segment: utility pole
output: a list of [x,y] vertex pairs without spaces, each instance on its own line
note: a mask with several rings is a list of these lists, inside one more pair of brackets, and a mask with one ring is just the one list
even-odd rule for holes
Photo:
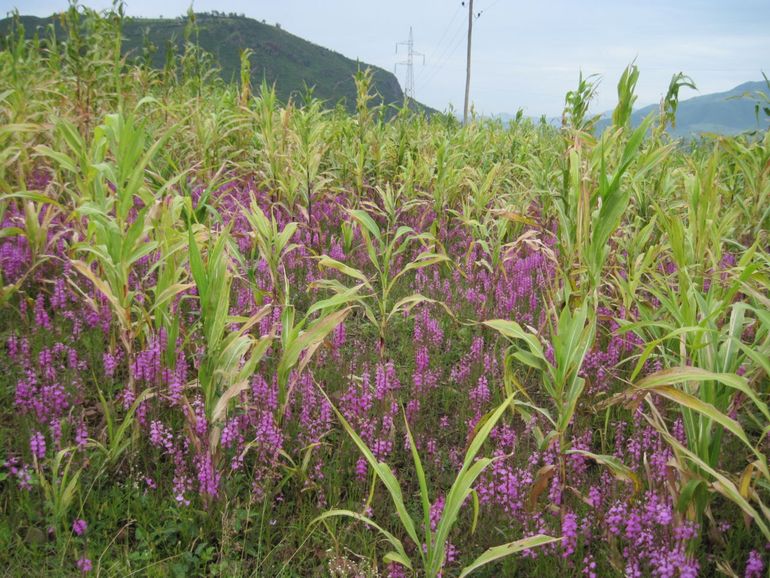
[[467,124],[469,104],[469,95],[471,66],[471,48],[472,34],[473,12],[473,0],[468,0],[469,5],[467,51],[467,59],[466,76],[465,93],[464,106],[463,125]]
[[425,55],[414,50],[413,35],[412,27],[410,26],[409,36],[408,41],[400,42],[396,43],[396,54],[398,54],[398,47],[401,45],[407,45],[407,58],[405,61],[397,62],[394,68],[394,74],[400,64],[407,67],[406,77],[404,85],[404,93],[406,97],[413,100],[414,98],[414,81],[413,64],[414,56],[422,56],[424,66],[425,62]]

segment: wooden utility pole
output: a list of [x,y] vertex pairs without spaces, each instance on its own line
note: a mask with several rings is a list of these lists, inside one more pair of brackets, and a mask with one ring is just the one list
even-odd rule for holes
[[469,4],[468,29],[467,50],[467,58],[466,77],[465,92],[464,107],[463,124],[467,124],[468,117],[469,101],[470,76],[471,70],[471,50],[473,13],[473,0],[468,0]]

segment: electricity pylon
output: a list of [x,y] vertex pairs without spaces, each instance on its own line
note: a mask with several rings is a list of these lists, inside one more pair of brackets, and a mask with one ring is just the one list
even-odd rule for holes
[[398,54],[398,47],[404,44],[407,48],[407,59],[401,62],[397,62],[394,68],[394,73],[395,73],[399,65],[407,66],[406,77],[404,84],[404,93],[407,98],[414,99],[414,80],[413,65],[414,57],[418,56],[422,57],[423,65],[425,64],[425,55],[414,50],[413,33],[412,28],[410,25],[409,40],[402,42],[398,42],[396,45],[396,54]]

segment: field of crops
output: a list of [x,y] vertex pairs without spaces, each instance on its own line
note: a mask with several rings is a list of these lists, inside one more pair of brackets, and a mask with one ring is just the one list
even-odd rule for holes
[[618,82],[618,103],[609,128],[596,135],[588,108],[596,84],[584,78],[566,97],[562,127],[520,119],[507,125],[478,118],[462,127],[453,117],[380,108],[368,72],[357,74],[357,113],[325,108],[311,93],[281,104],[270,87],[250,87],[246,53],[240,83],[225,84],[210,74],[210,59],[191,43],[158,71],[141,55],[121,56],[119,15],[98,16],[72,8],[64,17],[64,33],[26,40],[21,29],[5,38],[0,66],[0,566],[12,576],[445,576],[765,576],[770,556],[770,133],[673,142],[664,131],[675,119],[678,91],[690,79],[676,75],[657,113],[635,128],[629,122],[639,70],[631,64]]

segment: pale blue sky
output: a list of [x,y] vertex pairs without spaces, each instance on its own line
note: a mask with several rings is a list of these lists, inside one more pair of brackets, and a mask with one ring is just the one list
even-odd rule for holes
[[[762,69],[770,75],[770,0],[602,0],[543,0],[535,3],[518,0],[474,0],[474,12],[483,12],[474,25],[471,100],[480,113],[515,112],[520,106],[530,115],[559,115],[565,92],[575,87],[579,71],[603,76],[594,110],[598,112],[615,106],[617,80],[626,64],[635,58],[640,69],[638,105],[657,103],[673,74],[681,70],[693,78],[702,93],[726,90],[747,80],[760,80]],[[426,55],[425,67],[420,59],[415,66],[415,98],[443,111],[450,104],[461,111],[464,87],[467,11],[458,0],[401,0],[379,1],[355,0],[196,0],[194,10],[236,12],[270,23],[279,22],[284,29],[315,43],[392,71],[403,53],[395,54],[395,43],[407,39],[410,24],[414,28],[415,49]],[[179,16],[187,10],[188,0],[128,0],[127,13],[133,16]],[[22,14],[48,15],[68,7],[65,0],[0,0],[0,14],[17,6]],[[94,0],[84,3],[99,10],[112,4],[107,0]],[[404,68],[398,67],[399,81],[404,85]],[[682,97],[696,95],[688,90]]]

